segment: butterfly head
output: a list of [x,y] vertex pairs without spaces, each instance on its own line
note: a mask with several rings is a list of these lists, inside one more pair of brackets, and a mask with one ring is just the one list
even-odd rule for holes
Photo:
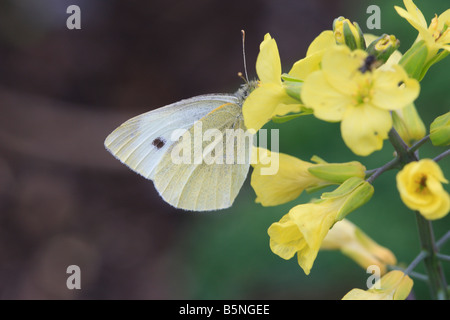
[[249,81],[241,85],[239,89],[235,92],[235,96],[238,97],[239,100],[241,104],[242,104],[251,92],[256,88],[258,83],[256,80],[251,80],[253,81]]

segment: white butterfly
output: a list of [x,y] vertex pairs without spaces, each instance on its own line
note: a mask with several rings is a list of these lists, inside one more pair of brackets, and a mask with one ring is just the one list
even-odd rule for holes
[[[216,94],[202,95],[180,101],[152,111],[139,115],[125,122],[111,133],[104,142],[105,146],[114,156],[131,169],[148,179],[153,180],[155,187],[164,200],[176,208],[195,211],[209,211],[227,208],[231,206],[243,184],[249,171],[251,143],[243,137],[238,137],[234,151],[239,152],[246,151],[245,163],[234,161],[230,163],[217,163],[207,164],[203,161],[199,163],[174,163],[172,156],[173,148],[179,148],[182,139],[172,138],[175,130],[183,129],[187,132],[192,133],[195,123],[201,122],[204,130],[214,128],[220,130],[223,136],[227,130],[245,129],[242,113],[242,105],[249,92],[256,86],[255,82],[246,83],[234,94]],[[203,141],[202,148],[207,147],[209,141]]]

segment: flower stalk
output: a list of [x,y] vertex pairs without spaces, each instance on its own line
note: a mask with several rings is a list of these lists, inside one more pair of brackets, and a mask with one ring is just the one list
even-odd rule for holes
[[427,220],[418,212],[416,212],[416,219],[421,247],[427,254],[423,260],[428,276],[431,295],[433,299],[448,300],[449,298],[445,276],[443,272],[442,266],[438,256],[438,249],[435,240],[431,221]]

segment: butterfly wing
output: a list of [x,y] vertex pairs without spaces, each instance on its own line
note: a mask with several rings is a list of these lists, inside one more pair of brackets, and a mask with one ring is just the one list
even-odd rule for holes
[[[231,206],[243,184],[247,176],[250,160],[250,148],[253,136],[245,130],[241,109],[238,104],[227,103],[212,111],[201,119],[203,135],[210,129],[218,130],[221,136],[200,141],[194,141],[196,127],[191,128],[183,139],[191,139],[190,145],[202,145],[203,157],[209,152],[211,153],[211,145],[223,144],[220,149],[222,153],[214,154],[215,159],[207,164],[204,158],[201,163],[192,162],[184,164],[177,164],[171,161],[172,152],[182,141],[176,143],[164,156],[157,168],[154,180],[155,186],[165,200],[176,207],[187,210],[202,211],[207,211],[227,208]],[[190,149],[190,159],[195,159],[196,147]]]
[[[156,188],[162,197],[170,204],[178,208],[200,211],[207,210],[214,210],[229,207],[232,203],[243,183],[249,168],[248,162],[243,164],[222,164],[188,163],[174,164],[171,158],[171,151],[180,143],[179,139],[181,134],[173,136],[174,130],[181,129],[191,133],[195,123],[200,120],[208,127],[215,127],[221,130],[234,127],[243,127],[241,108],[238,104],[238,100],[234,95],[220,94],[200,96],[188,99],[142,114],[127,121],[111,133],[105,140],[105,146],[114,156],[131,169],[148,179],[153,180]],[[242,150],[244,146],[236,146],[236,151]]]

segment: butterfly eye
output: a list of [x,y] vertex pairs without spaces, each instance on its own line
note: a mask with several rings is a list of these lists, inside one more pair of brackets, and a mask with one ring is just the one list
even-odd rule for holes
[[159,138],[154,139],[152,143],[157,149],[161,149],[165,144],[165,142],[162,138],[158,137]]

